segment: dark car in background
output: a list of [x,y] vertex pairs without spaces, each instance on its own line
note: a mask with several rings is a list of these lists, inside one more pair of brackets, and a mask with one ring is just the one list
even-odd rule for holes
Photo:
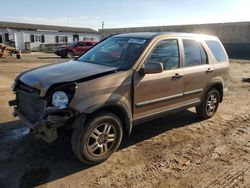
[[83,54],[84,53],[98,42],[94,41],[76,41],[78,42],[73,42],[63,46],[59,47],[55,52],[55,54],[62,57],[63,58],[70,58],[70,59],[74,57],[74,56],[78,56]]

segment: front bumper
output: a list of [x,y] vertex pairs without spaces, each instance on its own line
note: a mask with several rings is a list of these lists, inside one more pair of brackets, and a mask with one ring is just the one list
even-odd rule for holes
[[20,120],[28,127],[32,129],[34,129],[37,125],[38,124],[41,122],[36,122],[35,124],[30,121],[27,117],[20,112],[18,111],[17,107],[14,107],[14,109],[13,116],[16,117],[16,116],[19,117]]
[[[63,126],[66,121],[75,116],[75,115],[72,111],[68,109],[64,110],[47,110],[45,113],[44,117],[40,119],[35,122],[33,122],[25,115],[21,112],[19,111],[17,107],[14,107],[13,117],[19,117],[20,120],[28,127],[32,129],[34,129],[40,126],[47,125],[45,126],[53,127],[57,128]],[[60,113],[60,115],[55,115],[58,113]]]
[[58,56],[66,56],[67,54],[67,50],[57,50],[53,52]]
[[44,140],[45,142],[50,143],[56,140],[57,138],[57,128],[62,126],[66,124],[64,123],[73,116],[73,113],[65,112],[60,111],[60,113],[65,113],[65,115],[64,116],[60,116],[52,115],[54,113],[59,112],[59,111],[50,111],[51,115],[48,114],[45,116],[46,118],[38,120],[34,123],[29,120],[23,113],[19,111],[17,107],[14,107],[14,110],[13,115],[19,117],[19,118],[27,127],[31,128],[33,134],[38,138],[40,138]]
[[28,127],[32,129],[34,133],[40,137],[42,137],[45,141],[50,142],[57,138],[57,134],[56,132],[58,127],[64,126],[66,121],[72,118],[78,114],[74,109],[69,108],[63,109],[59,109],[50,105],[49,99],[40,97],[40,91],[39,91],[20,82],[18,84],[14,87],[13,91],[14,91],[16,95],[16,99],[9,102],[9,106],[15,107],[14,108],[13,116],[18,116],[23,123]]

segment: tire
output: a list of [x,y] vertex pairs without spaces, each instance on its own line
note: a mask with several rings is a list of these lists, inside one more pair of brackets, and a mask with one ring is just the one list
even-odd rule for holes
[[196,106],[196,111],[199,116],[203,119],[208,119],[212,117],[216,112],[218,108],[220,101],[220,94],[218,90],[214,88],[211,88],[207,93],[201,104],[198,106]]
[[72,51],[70,51],[67,53],[67,57],[70,59],[73,59],[74,55]]
[[122,124],[119,118],[113,114],[108,112],[102,112],[89,119],[85,124],[81,116],[76,119],[74,123],[74,129],[72,134],[71,143],[72,149],[76,157],[82,162],[88,165],[94,165],[102,162],[108,159],[118,148],[121,142],[123,133]]

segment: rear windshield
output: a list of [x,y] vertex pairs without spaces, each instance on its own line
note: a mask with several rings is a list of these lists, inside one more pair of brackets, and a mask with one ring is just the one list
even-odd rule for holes
[[210,49],[218,62],[222,62],[227,61],[227,56],[224,51],[221,44],[217,41],[209,40],[205,42],[207,43],[207,44]]

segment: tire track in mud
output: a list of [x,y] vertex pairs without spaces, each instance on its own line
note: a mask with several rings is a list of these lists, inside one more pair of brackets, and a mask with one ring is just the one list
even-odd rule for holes
[[[249,126],[250,120],[249,114],[241,117],[236,117],[233,119],[219,124],[212,128],[213,125],[210,120],[178,129],[174,129],[164,133],[149,140],[139,143],[132,147],[124,150],[135,153],[139,160],[133,160],[127,165],[126,170],[117,169],[116,172],[105,176],[97,176],[96,182],[103,187],[170,187],[178,185],[180,187],[194,186],[203,187],[231,187],[244,185],[246,182],[245,174],[248,172],[250,167],[249,154],[237,147],[237,143],[233,143],[232,148],[225,148],[230,151],[223,152],[224,145],[232,144],[230,138],[235,136],[240,129],[245,129],[245,134],[250,134]],[[229,162],[227,159],[223,160],[231,152],[230,149],[239,153],[233,153]],[[192,135],[197,129],[198,135]],[[118,165],[126,166],[126,164],[120,164]],[[94,187],[95,184],[88,184]],[[203,148],[205,144],[207,148]],[[249,137],[244,138],[249,140]]]
[[[221,174],[214,180],[206,186],[204,187],[210,188],[219,187],[224,188],[239,187],[243,184],[245,183],[245,175],[248,170],[249,172],[249,168],[243,168],[243,170],[241,164],[240,166],[234,167],[234,168],[229,170],[229,168],[227,172],[224,172]],[[246,185],[243,187],[247,187]]]

